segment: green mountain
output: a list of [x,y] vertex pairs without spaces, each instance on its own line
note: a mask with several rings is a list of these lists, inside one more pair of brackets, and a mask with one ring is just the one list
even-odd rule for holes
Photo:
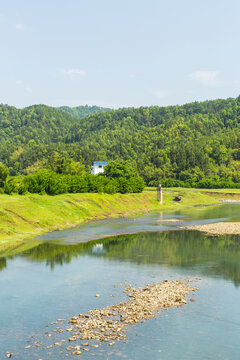
[[65,112],[66,112],[74,117],[78,119],[80,119],[87,116],[91,114],[102,113],[107,112],[111,110],[110,108],[105,108],[97,106],[90,106],[87,105],[83,106],[72,107],[64,106],[56,108],[58,109]]
[[22,109],[18,109],[12,106],[4,105],[0,105],[0,142],[3,143],[7,142],[10,145],[26,145],[31,139],[38,143],[62,142],[66,142],[71,124],[78,122],[72,116],[66,113],[45,105],[35,105]]
[[10,168],[12,174],[32,171],[41,166],[47,166],[48,157],[56,151],[60,157],[70,157],[90,167],[92,161],[115,159],[119,158],[129,161],[150,185],[160,178],[173,178],[187,181],[191,179],[198,181],[205,177],[227,179],[231,178],[236,182],[240,182],[240,97],[223,100],[217,100],[191,103],[182,106],[126,108],[94,114],[78,119],[63,111],[43,105],[36,105],[21,110],[5,105],[0,105],[0,160]]

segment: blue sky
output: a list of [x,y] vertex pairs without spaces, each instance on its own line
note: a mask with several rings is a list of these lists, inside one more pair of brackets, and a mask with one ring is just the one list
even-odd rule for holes
[[0,12],[0,103],[5,103],[19,107],[42,103],[54,106],[65,105],[73,106],[89,104],[118,108],[118,107],[180,104],[208,99],[235,97],[240,94],[240,1],[236,0],[150,0],[146,1],[138,0],[47,0],[36,1],[22,0],[9,0],[1,3]]

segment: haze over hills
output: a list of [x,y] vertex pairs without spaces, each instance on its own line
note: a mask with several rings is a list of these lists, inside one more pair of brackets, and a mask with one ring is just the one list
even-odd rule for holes
[[55,152],[61,157],[69,157],[82,162],[89,167],[94,160],[107,160],[120,158],[129,161],[150,185],[160,177],[186,180],[192,178],[200,179],[206,177],[227,179],[231,177],[234,181],[240,181],[240,97],[223,100],[217,100],[191,103],[182,106],[126,108],[93,114],[83,118],[77,119],[64,111],[44,105],[36,105],[21,109],[6,105],[0,105],[0,160],[10,168],[12,175],[33,171],[40,167],[46,167],[49,156]]
[[97,106],[96,105],[92,106],[84,105],[86,106],[77,106],[75,107],[63,106],[56,108],[58,109],[66,112],[74,117],[79,119],[87,116],[91,114],[106,112],[112,110],[109,108],[105,108]]

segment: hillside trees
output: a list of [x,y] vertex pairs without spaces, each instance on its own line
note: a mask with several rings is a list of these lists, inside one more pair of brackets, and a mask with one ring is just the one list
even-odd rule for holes
[[[237,181],[238,173],[235,162],[240,161],[240,97],[232,99],[197,102],[180,106],[128,108],[93,114],[80,119],[76,119],[66,112],[43,105],[36,105],[20,110],[7,105],[0,105],[0,159],[9,169],[11,175],[28,174],[42,168],[48,168],[63,174],[69,173],[78,174],[84,171],[83,164],[86,170],[90,168],[92,161],[102,161],[123,160],[129,162],[135,171],[144,178],[147,184],[152,184],[162,178],[180,180],[187,174],[191,174],[195,180],[196,169],[199,168],[199,175],[213,179],[217,177],[227,180]],[[58,159],[56,163],[50,165],[49,160],[54,153],[58,153]],[[75,163],[80,163],[79,169]]]
[[78,162],[70,158],[62,157],[58,153],[54,151],[48,158],[47,167],[49,166],[51,170],[52,171],[57,173],[58,174],[80,175],[82,176],[85,175],[85,166],[78,161]]

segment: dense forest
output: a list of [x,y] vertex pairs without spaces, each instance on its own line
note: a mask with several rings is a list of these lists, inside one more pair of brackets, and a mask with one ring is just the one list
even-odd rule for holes
[[6,105],[0,105],[0,159],[10,170],[10,175],[29,174],[40,168],[49,168],[49,163],[55,158],[69,158],[84,164],[88,171],[92,161],[105,161],[121,159],[129,162],[148,184],[156,184],[159,178],[188,182],[191,185],[205,180],[240,182],[240,96],[237,98],[190,103],[182,106],[126,108],[88,115],[84,118],[78,119],[63,111],[44,105],[36,105],[21,109]]

